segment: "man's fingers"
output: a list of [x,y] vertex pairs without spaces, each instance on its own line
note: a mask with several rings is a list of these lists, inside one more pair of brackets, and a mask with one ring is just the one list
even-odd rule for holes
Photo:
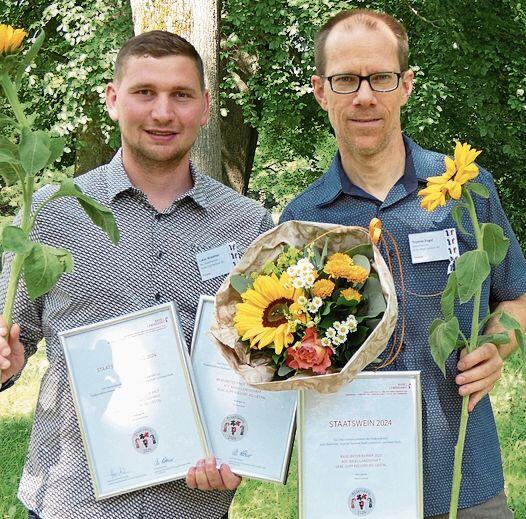
[[466,384],[484,379],[496,373],[500,376],[502,367],[502,360],[498,360],[501,358],[491,358],[471,369],[460,373],[455,379],[457,384],[460,385]]
[[242,478],[233,473],[228,465],[222,464],[220,468],[220,473],[225,487],[230,490],[234,490],[238,487],[242,480]]
[[461,358],[457,366],[460,371],[464,371],[473,367],[487,359],[498,356],[498,351],[495,345],[487,343],[477,348],[473,351],[464,355],[461,354]]
[[490,375],[489,376],[471,383],[460,386],[459,391],[460,396],[470,395],[482,391],[489,392],[492,387],[496,381],[500,378],[500,370],[499,372],[495,372]]
[[19,341],[20,329],[20,328],[19,324],[15,324],[17,323],[13,324],[10,330],[10,337],[11,341]]
[[215,457],[210,457],[205,460],[205,470],[208,481],[211,488],[218,489],[224,489],[225,487],[222,480],[221,475],[216,466],[216,461]]
[[195,472],[195,476],[197,488],[201,490],[209,490],[211,489],[206,473],[204,460],[199,460],[196,465]]
[[186,479],[186,483],[189,488],[196,489],[197,487],[195,472],[196,471],[196,467],[190,467],[187,474]]

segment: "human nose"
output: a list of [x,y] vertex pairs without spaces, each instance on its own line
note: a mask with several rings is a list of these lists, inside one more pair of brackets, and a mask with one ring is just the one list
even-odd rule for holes
[[152,110],[152,115],[153,119],[162,122],[171,120],[173,117],[173,108],[172,104],[167,96],[158,96],[155,100]]
[[353,104],[358,105],[367,105],[376,104],[376,99],[375,92],[371,88],[370,84],[366,78],[361,78],[359,87],[354,96]]

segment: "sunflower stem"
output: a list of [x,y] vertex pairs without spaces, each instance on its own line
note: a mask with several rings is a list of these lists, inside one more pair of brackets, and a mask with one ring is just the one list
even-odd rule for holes
[[15,115],[17,120],[22,127],[29,127],[29,123],[25,115],[17,94],[16,89],[11,79],[6,72],[0,72],[0,84],[2,87]]
[[[469,415],[468,411],[469,395],[463,396],[458,437],[455,452],[452,487],[450,503],[449,519],[457,519],[458,505],[462,475],[462,465],[465,440]],[[480,307],[482,287],[481,285],[474,295],[473,312],[471,326],[471,336],[467,347],[468,353],[472,352],[477,346]],[[472,198],[468,190],[464,188],[462,192],[464,196],[474,231],[477,245],[477,250],[483,250],[483,241],[482,232],[480,227]]]

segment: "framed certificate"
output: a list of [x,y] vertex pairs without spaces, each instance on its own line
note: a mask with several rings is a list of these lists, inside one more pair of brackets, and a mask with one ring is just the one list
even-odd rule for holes
[[234,473],[251,478],[285,484],[288,473],[294,435],[297,395],[295,391],[272,392],[259,390],[251,387],[231,368],[221,354],[216,345],[212,343],[207,334],[210,325],[214,304],[214,298],[207,296],[201,296],[196,317],[191,352],[191,358],[202,409],[202,414],[208,432],[210,445],[219,465],[223,462],[229,464]]
[[69,378],[96,499],[100,499],[185,477],[188,469],[199,459],[209,455],[205,431],[200,419],[184,337],[174,303],[168,303],[113,319],[63,332],[59,336],[64,349]]
[[371,519],[423,519],[421,405],[420,372],[364,372],[334,394],[321,394],[311,390],[300,391],[298,426],[299,450],[298,456],[299,498],[299,519],[335,519],[367,516]]

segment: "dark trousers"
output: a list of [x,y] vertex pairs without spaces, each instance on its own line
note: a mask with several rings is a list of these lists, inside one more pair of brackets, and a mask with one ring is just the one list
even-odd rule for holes
[[[33,512],[29,510],[28,511],[28,519],[40,519],[40,517]],[[228,519],[228,513],[227,513],[221,518],[224,519]]]

